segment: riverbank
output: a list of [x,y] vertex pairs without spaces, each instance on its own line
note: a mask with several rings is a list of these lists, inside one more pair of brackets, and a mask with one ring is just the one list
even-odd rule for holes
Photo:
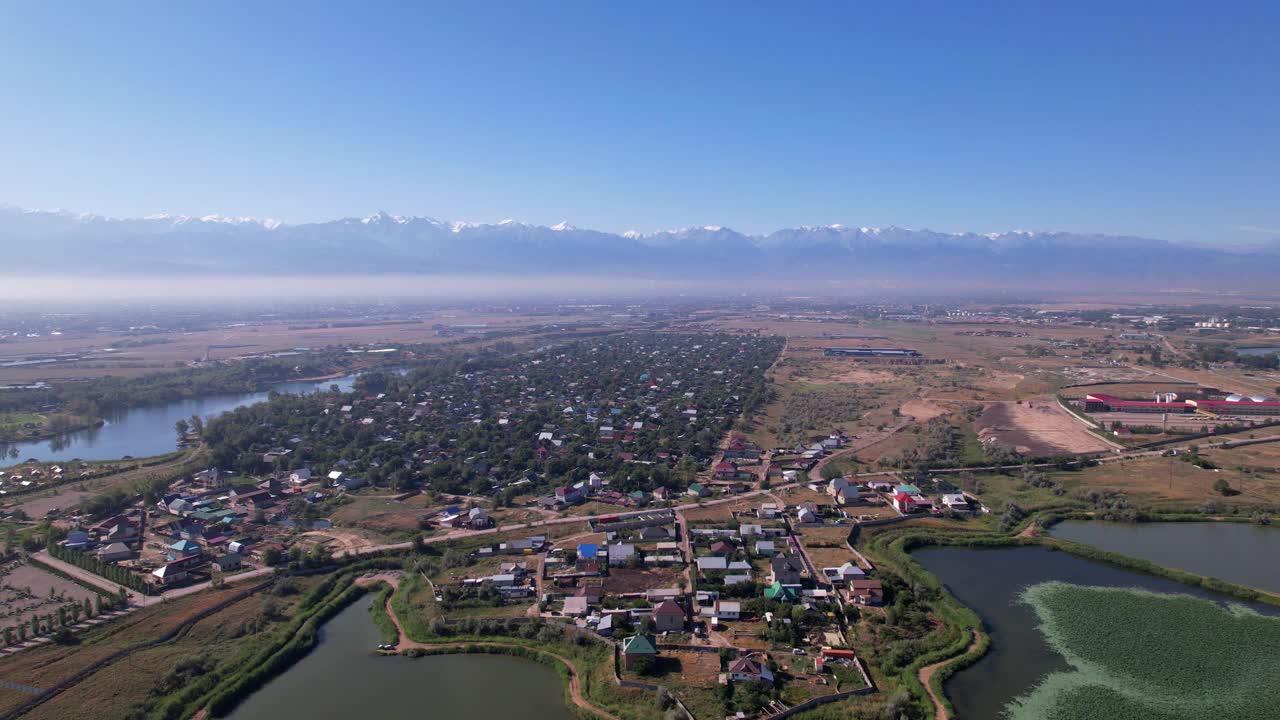
[[67,413],[56,413],[49,415],[42,413],[0,413],[0,449],[7,445],[12,445],[49,440],[67,434],[100,427],[107,421],[102,417],[74,415]]
[[942,625],[931,649],[900,670],[897,680],[909,687],[923,701],[920,708],[926,717],[945,718],[954,716],[954,709],[942,685],[956,673],[980,661],[990,648],[990,640],[982,631],[982,619],[950,593],[938,578],[912,557],[912,551],[928,547],[989,548],[1041,547],[1119,568],[1173,581],[1180,584],[1239,599],[1280,606],[1280,595],[1246,586],[1163,566],[1156,563],[1041,534],[1025,534],[1016,530],[1009,534],[997,533],[984,526],[961,523],[950,526],[939,523],[927,525],[908,522],[902,524],[866,529],[857,540],[859,548],[881,568],[901,577],[909,586],[926,588],[942,597],[938,619]]

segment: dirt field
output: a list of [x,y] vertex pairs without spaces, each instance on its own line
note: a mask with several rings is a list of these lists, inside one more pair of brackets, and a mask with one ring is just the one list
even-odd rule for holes
[[[1067,491],[1065,498],[1071,499],[1076,491],[1119,491],[1128,495],[1135,504],[1165,510],[1194,510],[1206,502],[1213,501],[1225,507],[1258,508],[1274,508],[1280,505],[1280,442],[1229,450],[1205,450],[1202,455],[1217,466],[1217,470],[1200,468],[1179,458],[1152,457],[1104,464],[1076,472],[1059,472],[1051,474]],[[1062,503],[1064,498],[1051,495],[1047,489],[1025,486],[1018,477],[985,475],[980,478],[986,489],[980,495],[988,505],[999,506],[1011,500],[1025,509]],[[1220,479],[1228,482],[1231,493],[1225,496],[1215,490],[1213,485]]]
[[1063,453],[1072,454],[1110,451],[1112,447],[1090,432],[1084,424],[1060,408],[1054,400],[1044,399],[1019,404],[1006,402],[988,404],[983,413],[975,423],[979,438],[985,442],[992,438],[1003,444],[1015,447],[1021,454],[1046,455]]
[[844,544],[850,530],[848,526],[827,526],[820,528],[803,528],[799,533],[799,538],[809,555],[812,561],[819,570],[824,567],[837,567],[846,562],[852,562],[858,564],[855,558]]
[[233,324],[226,327],[192,332],[159,333],[142,336],[130,336],[112,333],[63,335],[57,337],[17,338],[0,343],[0,357],[21,357],[74,353],[84,358],[75,362],[17,367],[0,369],[0,384],[95,377],[104,375],[135,376],[167,370],[205,357],[216,360],[304,347],[317,348],[353,344],[399,345],[455,343],[464,338],[437,336],[434,325],[484,325],[486,330],[509,332],[552,322],[563,324],[593,321],[592,316],[524,316],[505,313],[451,313],[431,313],[412,323],[347,327],[334,326],[351,322],[351,318],[310,320],[285,323]]
[[904,403],[900,408],[901,414],[910,416],[917,422],[923,423],[935,417],[939,417],[948,413],[948,409],[935,401],[923,399],[915,399]]
[[683,577],[683,570],[675,567],[665,568],[611,568],[604,584],[606,591],[611,594],[634,593],[652,589],[677,587]]
[[19,560],[8,563],[0,570],[3,574],[0,578],[0,628],[15,627],[29,623],[33,615],[46,615],[57,612],[57,608],[74,602],[82,604],[86,598],[92,599],[96,594],[71,581]]

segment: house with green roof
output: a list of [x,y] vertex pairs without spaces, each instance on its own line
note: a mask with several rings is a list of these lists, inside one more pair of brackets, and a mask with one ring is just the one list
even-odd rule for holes
[[169,560],[177,560],[192,556],[197,556],[202,553],[201,548],[198,544],[189,540],[178,540],[167,547]]
[[766,588],[764,592],[766,598],[783,602],[794,602],[798,596],[798,588],[794,586],[784,585],[775,581],[772,585]]
[[920,489],[913,484],[899,484],[896,489],[896,493],[900,493],[908,495],[920,495],[921,493]]
[[623,639],[622,645],[623,667],[630,670],[638,657],[656,657],[657,649],[652,639],[644,634],[637,634]]

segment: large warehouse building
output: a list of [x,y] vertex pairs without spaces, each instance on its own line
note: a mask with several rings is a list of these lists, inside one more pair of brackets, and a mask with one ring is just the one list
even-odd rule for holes
[[893,358],[910,357],[914,358],[923,357],[922,353],[913,349],[904,348],[852,347],[848,348],[832,347],[825,347],[823,355],[830,356]]
[[1164,402],[1152,401],[1128,400],[1101,393],[1093,393],[1085,396],[1083,404],[1085,412],[1110,412],[1182,414],[1197,413],[1217,416],[1221,415],[1236,416],[1254,415],[1275,416],[1280,415],[1280,402],[1268,401],[1264,398],[1255,398],[1233,395],[1224,400],[1202,400],[1194,399]]

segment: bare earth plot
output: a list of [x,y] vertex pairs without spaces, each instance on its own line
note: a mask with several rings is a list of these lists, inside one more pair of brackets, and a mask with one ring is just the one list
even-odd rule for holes
[[975,428],[984,443],[991,437],[1002,444],[1012,446],[1022,453],[1037,455],[1046,455],[1062,453],[1075,454],[1109,451],[1113,448],[1088,430],[1086,426],[1058,406],[1056,402],[1047,399],[1025,402],[1021,404],[1010,402],[989,403],[975,424]]
[[86,598],[91,598],[96,594],[71,581],[20,561],[13,561],[0,567],[0,628],[20,626],[29,623],[33,615],[43,616],[57,612],[57,608],[74,603],[83,603]]

